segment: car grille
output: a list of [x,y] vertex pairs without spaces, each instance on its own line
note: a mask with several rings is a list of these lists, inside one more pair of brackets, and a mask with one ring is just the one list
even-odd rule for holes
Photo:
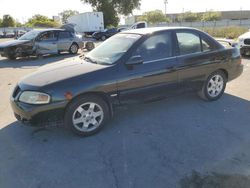
[[21,91],[20,87],[19,86],[15,86],[17,87],[15,88],[12,96],[13,96],[14,99]]
[[244,42],[245,45],[250,45],[250,39],[245,39]]

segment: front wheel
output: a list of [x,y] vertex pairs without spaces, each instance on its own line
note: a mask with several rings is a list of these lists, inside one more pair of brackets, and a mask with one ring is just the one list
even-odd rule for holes
[[221,71],[217,71],[213,73],[207,78],[207,79],[204,84],[200,92],[198,93],[201,98],[208,101],[214,101],[219,99],[224,93],[226,87],[227,79],[225,74]]
[[107,104],[105,101],[98,97],[92,96],[84,96],[77,99],[70,104],[67,109],[66,109],[64,122],[66,126],[67,126],[75,133],[81,136],[89,136],[94,134],[100,131],[109,118],[109,109]]
[[7,58],[10,60],[15,60],[17,58],[15,54],[10,54],[6,56],[8,57]]

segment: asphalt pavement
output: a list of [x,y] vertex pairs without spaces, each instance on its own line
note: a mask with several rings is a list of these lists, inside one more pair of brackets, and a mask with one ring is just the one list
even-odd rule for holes
[[9,104],[9,97],[12,89],[21,77],[33,72],[43,65],[68,61],[68,63],[79,60],[77,56],[65,54],[58,56],[51,56],[40,59],[33,58],[11,61],[0,57],[0,188],[58,188],[78,187],[91,188],[173,188],[177,187],[184,188],[249,188],[250,182],[250,60],[244,58],[243,63],[245,67],[242,76],[228,84],[225,95],[219,100],[215,102],[205,102],[201,100],[194,94],[190,93],[160,101],[138,105],[124,106],[116,109],[114,117],[99,134],[86,138],[79,137],[60,127],[52,127],[44,129],[33,128],[25,126],[15,120]]

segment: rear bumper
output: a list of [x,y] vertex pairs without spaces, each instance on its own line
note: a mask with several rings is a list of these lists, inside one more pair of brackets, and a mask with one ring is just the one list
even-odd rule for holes
[[46,105],[33,105],[22,103],[17,101],[13,98],[11,98],[10,101],[12,109],[17,120],[24,122],[31,123],[33,124],[46,121],[50,121],[60,119],[62,118],[64,114],[64,110],[67,104],[67,102],[66,101],[48,104]]
[[228,80],[229,81],[233,80],[237,78],[243,73],[244,65],[240,64],[236,66],[234,66],[234,67],[230,69]]

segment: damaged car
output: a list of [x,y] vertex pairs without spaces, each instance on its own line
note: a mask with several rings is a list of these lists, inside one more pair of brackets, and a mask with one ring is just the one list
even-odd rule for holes
[[62,52],[68,52],[72,54],[77,54],[79,49],[83,47],[82,37],[78,35],[74,32],[63,29],[48,29],[44,30],[33,30],[25,34],[18,39],[5,42],[0,44],[0,55],[9,59],[13,60],[19,57],[36,56],[41,56],[51,54],[59,54]]

